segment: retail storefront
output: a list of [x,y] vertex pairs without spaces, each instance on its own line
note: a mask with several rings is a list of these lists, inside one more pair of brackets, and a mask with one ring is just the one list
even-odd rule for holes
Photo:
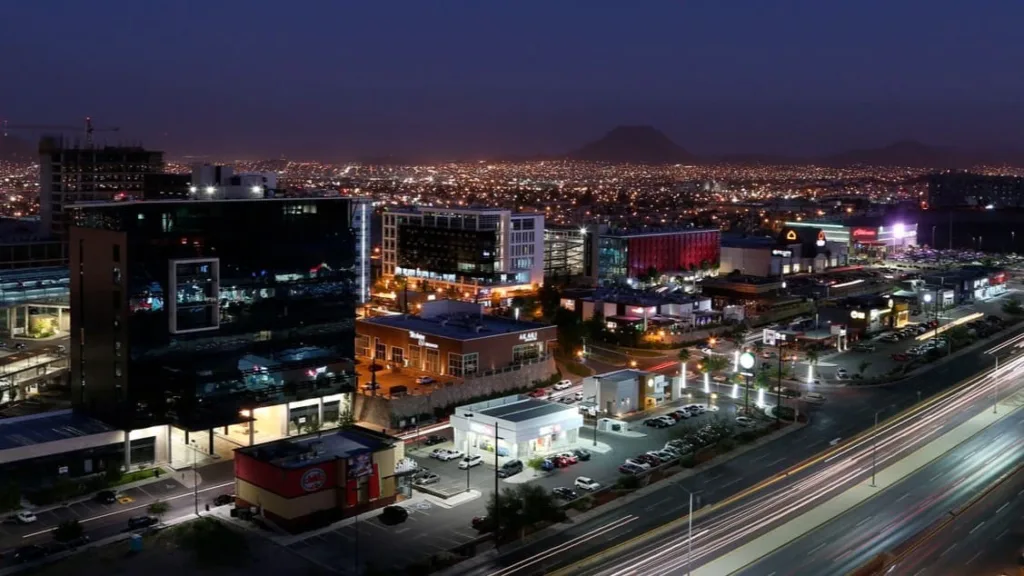
[[583,423],[583,417],[576,408],[553,402],[515,395],[456,408],[455,414],[450,419],[455,433],[453,445],[469,454],[479,454],[492,457],[496,450],[498,456],[523,460],[575,447],[578,440],[578,432]]

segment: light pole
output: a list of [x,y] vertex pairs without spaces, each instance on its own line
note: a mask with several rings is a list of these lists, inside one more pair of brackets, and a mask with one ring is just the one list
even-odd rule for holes
[[[687,536],[687,548],[686,571],[687,576],[691,574],[692,547],[694,502],[695,494],[686,488],[679,484],[674,485],[687,493],[689,497],[689,504]],[[698,500],[698,506],[700,504]]]
[[876,455],[878,432],[877,434],[879,414],[886,409],[881,409],[875,412],[873,433],[872,450],[872,472],[871,487],[876,487]]
[[198,484],[197,465],[197,454],[198,448],[195,440],[190,440],[190,447],[192,448],[193,460],[192,466],[193,476],[193,485],[194,507],[194,511],[197,517],[199,514]]

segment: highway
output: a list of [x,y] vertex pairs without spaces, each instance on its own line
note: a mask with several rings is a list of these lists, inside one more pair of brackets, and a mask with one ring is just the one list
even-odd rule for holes
[[[802,510],[810,509],[870,474],[870,457],[874,431],[820,454],[829,444],[871,427],[876,411],[881,411],[876,457],[879,468],[990,406],[995,382],[1005,394],[1018,384],[1005,375],[1017,368],[1021,360],[1008,361],[1018,350],[1011,346],[996,352],[1002,356],[1000,378],[974,377],[958,386],[947,398],[928,400],[959,380],[965,380],[993,365],[993,359],[981,349],[961,356],[936,371],[903,381],[898,385],[880,389],[850,388],[828,392],[830,403],[817,412],[811,425],[741,458],[695,475],[679,483],[665,482],[665,486],[627,505],[577,524],[562,533],[514,548],[489,561],[468,569],[465,573],[492,576],[550,573],[575,574],[665,574],[685,570],[686,545],[685,526],[687,491],[695,492],[705,509],[694,516],[693,569],[763,533]],[[916,403],[918,392],[925,400],[911,411],[887,422],[886,417]],[[1017,330],[1003,340],[1020,337],[1022,330]]]
[[[1011,471],[1020,463],[1024,438],[1019,432],[1024,422],[1024,414],[1016,413],[999,421],[897,484],[883,491],[864,503],[738,573],[747,576],[761,576],[772,574],[779,576],[848,574],[884,552],[896,549],[903,543],[964,505],[1003,475]],[[981,552],[983,541],[978,541],[970,553]],[[900,573],[912,574],[902,567]],[[971,573],[965,569],[961,574]]]
[[1018,562],[1024,542],[1024,471],[1019,471],[1007,477],[979,500],[933,532],[903,557],[893,572],[910,576],[959,576],[972,574],[997,575],[1015,575],[1021,572],[1021,566]]

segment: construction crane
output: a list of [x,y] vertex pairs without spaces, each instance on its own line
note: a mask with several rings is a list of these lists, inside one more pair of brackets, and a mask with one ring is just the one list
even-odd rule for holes
[[[2,124],[3,137],[7,137],[9,130],[45,130],[68,131],[75,131],[83,128],[79,126],[59,125],[10,125],[5,119]],[[93,138],[92,136],[94,132],[118,132],[120,128],[114,127],[97,128],[93,126],[91,117],[84,118],[84,131],[86,144],[90,147],[93,143]]]

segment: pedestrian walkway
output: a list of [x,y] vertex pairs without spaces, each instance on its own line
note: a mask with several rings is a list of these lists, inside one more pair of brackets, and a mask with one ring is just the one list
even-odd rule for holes
[[999,405],[1003,408],[997,415],[986,410],[876,474],[874,486],[869,478],[828,501],[732,551],[693,571],[696,576],[717,576],[734,573],[811,532],[906,478],[964,442],[994,423],[1019,411],[1019,405],[1004,402]]

